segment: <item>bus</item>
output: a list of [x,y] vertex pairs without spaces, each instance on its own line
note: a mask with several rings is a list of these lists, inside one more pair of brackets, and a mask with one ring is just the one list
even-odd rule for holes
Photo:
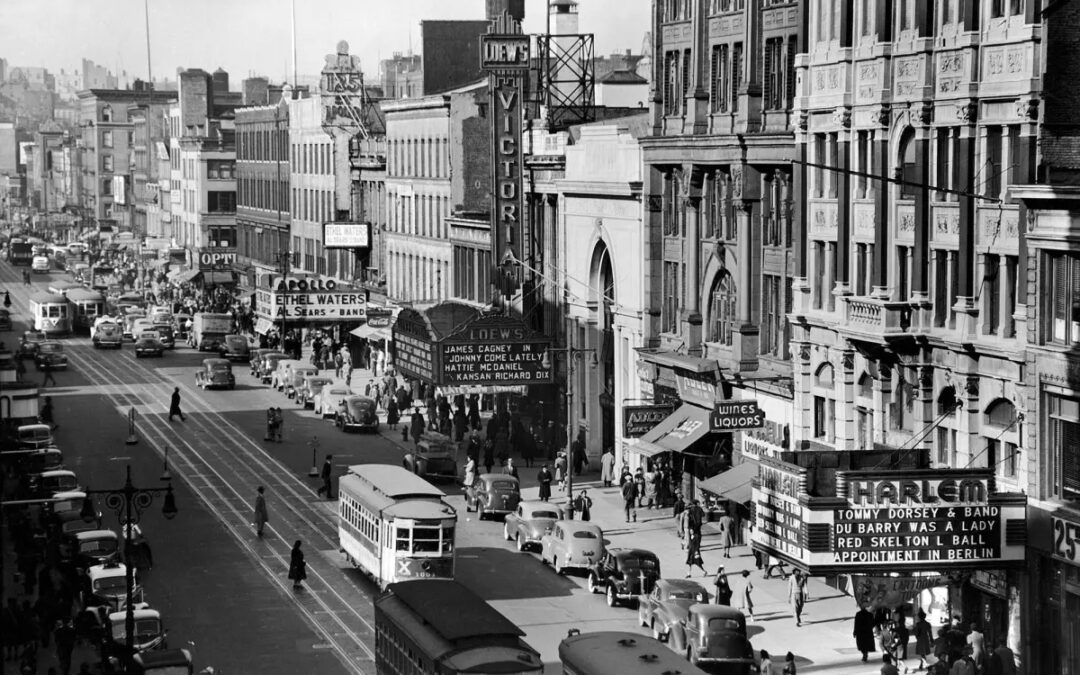
[[49,337],[54,337],[70,335],[72,331],[71,305],[64,295],[46,292],[38,292],[30,295],[30,312],[33,319],[34,330],[43,332]]
[[615,631],[605,631],[584,633],[573,628],[559,646],[559,655],[563,675],[608,675],[614,673],[623,673],[629,675],[662,675],[673,673],[684,675],[707,675],[705,671],[685,659],[654,638],[636,633]]
[[526,633],[477,595],[455,580],[431,579],[391,583],[382,595],[375,600],[375,654],[376,672],[400,675],[451,675],[470,673],[540,674],[544,668],[539,652],[521,639]]
[[339,481],[338,522],[339,544],[347,560],[370,575],[381,588],[398,581],[437,578],[453,579],[454,570],[454,539],[457,517],[455,509],[446,502],[444,493],[429,482],[398,465],[369,464],[349,466],[349,472]]

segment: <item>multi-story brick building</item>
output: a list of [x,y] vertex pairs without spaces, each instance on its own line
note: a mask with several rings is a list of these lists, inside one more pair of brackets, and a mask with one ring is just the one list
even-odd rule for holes
[[[289,107],[285,99],[274,104],[240,108],[236,112],[237,154],[237,222],[238,266],[242,271],[253,272],[254,268],[275,269],[280,267],[279,254],[289,250],[290,214]],[[255,287],[255,279],[248,278],[248,286]]]
[[328,251],[323,248],[323,224],[335,220],[336,161],[339,150],[332,137],[322,128],[323,109],[320,97],[308,97],[288,101],[288,139],[290,147],[290,173],[289,177],[293,265],[295,269],[321,275],[340,276],[341,251]]
[[128,114],[132,124],[130,164],[129,168],[131,177],[129,210],[131,214],[132,230],[139,236],[161,237],[166,235],[169,226],[163,217],[164,212],[160,207],[160,181],[168,180],[167,147],[169,137],[167,119],[168,103],[148,104],[144,102],[130,106]]

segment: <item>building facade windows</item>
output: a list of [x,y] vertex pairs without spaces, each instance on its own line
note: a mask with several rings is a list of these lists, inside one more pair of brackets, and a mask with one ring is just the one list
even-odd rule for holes
[[235,213],[236,209],[236,191],[207,191],[207,213]]
[[833,369],[831,364],[821,364],[815,375],[813,386],[813,438],[828,443],[835,442],[835,399]]
[[737,321],[737,298],[735,284],[731,275],[725,271],[718,276],[713,285],[710,295],[710,314],[711,318],[709,336],[711,342],[728,346],[732,345]]
[[1045,254],[1046,268],[1042,313],[1044,317],[1044,339],[1046,343],[1064,346],[1072,346],[1080,344],[1080,254],[1071,252],[1049,252]]
[[1053,498],[1068,501],[1080,501],[1080,398],[1047,392],[1045,396],[1046,421],[1044,451],[1048,456],[1050,466],[1048,491]]
[[678,313],[680,306],[680,281],[682,276],[681,263],[666,260],[663,264],[663,277],[661,319],[661,331],[668,333],[675,333],[678,329]]

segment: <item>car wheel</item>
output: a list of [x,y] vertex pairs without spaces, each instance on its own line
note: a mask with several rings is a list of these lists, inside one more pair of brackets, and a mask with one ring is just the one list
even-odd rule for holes
[[590,572],[588,578],[588,589],[590,593],[596,594],[602,592],[602,587],[599,582],[599,580],[595,572]]
[[504,524],[504,539],[507,541],[513,541],[514,537],[512,536],[508,525]]
[[619,604],[619,600],[616,594],[614,585],[608,585],[606,595],[607,605],[610,607],[615,607]]
[[516,536],[516,547],[519,552],[525,552],[525,541],[519,532]]
[[662,632],[657,629],[655,619],[651,623],[651,628],[653,637],[657,640],[661,642],[667,642],[668,638],[667,634]]
[[552,557],[552,565],[556,573],[560,575],[564,575],[564,569],[558,565],[558,557]]

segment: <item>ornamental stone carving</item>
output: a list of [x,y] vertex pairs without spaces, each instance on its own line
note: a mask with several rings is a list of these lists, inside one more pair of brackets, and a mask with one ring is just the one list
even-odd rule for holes
[[965,393],[970,397],[975,398],[979,397],[979,382],[980,378],[976,376],[970,376],[966,378],[964,389]]
[[800,110],[798,113],[797,122],[797,126],[800,131],[807,131],[808,129],[809,112],[805,110]]
[[882,105],[875,109],[871,113],[871,122],[877,125],[887,127],[890,125],[891,119],[891,111],[890,107],[886,105]]
[[736,164],[731,167],[730,177],[731,191],[732,198],[736,200],[741,200],[743,193],[743,169],[742,165]]
[[799,357],[801,361],[805,363],[809,363],[811,356],[811,347],[809,343],[801,343],[799,346]]
[[967,102],[969,103],[957,105],[956,110],[956,115],[957,119],[968,124],[975,123],[977,118],[978,106],[973,102]]
[[1016,114],[1021,120],[1034,122],[1038,120],[1039,106],[1039,101],[1036,99],[1025,99],[1017,101],[1016,106]]
[[933,120],[933,104],[924,102],[914,105],[910,112],[910,122],[911,126],[922,126],[930,124]]
[[922,388],[927,389],[931,389],[933,385],[933,371],[932,367],[921,367],[919,373],[919,383]]
[[851,121],[851,108],[841,107],[833,111],[833,123],[842,128],[849,128]]
[[855,351],[844,351],[842,354],[842,366],[845,371],[850,372],[854,370],[855,364]]

